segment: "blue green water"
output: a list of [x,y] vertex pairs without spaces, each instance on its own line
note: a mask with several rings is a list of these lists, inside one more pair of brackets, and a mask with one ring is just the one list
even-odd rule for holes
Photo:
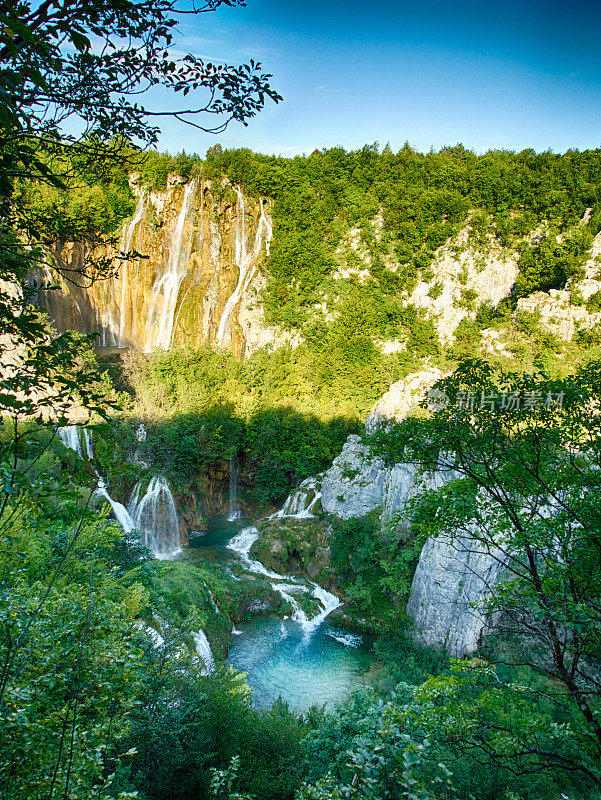
[[246,624],[239,636],[235,636],[228,660],[236,669],[247,673],[247,681],[253,692],[253,702],[258,707],[267,707],[280,696],[296,711],[306,711],[312,704],[325,705],[330,709],[347,698],[350,693],[363,685],[361,673],[369,664],[372,659],[369,648],[357,637],[326,621],[307,639],[299,624],[291,620],[266,619],[262,618]]
[[[247,673],[247,682],[253,692],[253,703],[257,708],[267,707],[280,697],[287,702],[291,710],[302,712],[315,704],[331,709],[363,685],[362,673],[373,659],[369,642],[332,623],[327,619],[309,636],[295,620],[269,617],[258,617],[239,625],[241,633],[233,636],[228,662],[238,670]],[[212,521],[208,531],[192,541],[188,556],[193,560],[209,553],[227,568],[228,564],[240,563],[238,556],[225,547],[229,540],[249,523],[241,521],[231,523],[220,517]]]

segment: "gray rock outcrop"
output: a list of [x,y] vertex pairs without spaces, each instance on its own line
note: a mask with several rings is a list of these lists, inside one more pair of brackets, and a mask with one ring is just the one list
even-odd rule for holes
[[[414,637],[424,645],[444,648],[460,657],[476,650],[487,622],[486,600],[499,577],[503,564],[502,554],[488,550],[474,538],[465,533],[452,539],[442,536],[429,539],[422,550],[413,581],[407,611],[414,623]],[[346,519],[362,516],[376,509],[381,508],[380,522],[383,528],[393,529],[400,533],[408,523],[403,517],[408,501],[422,490],[436,489],[459,475],[451,469],[442,468],[433,472],[424,472],[412,463],[398,463],[390,467],[371,453],[369,447],[355,434],[347,439],[342,451],[325,474],[322,483],[322,506],[324,511]],[[411,375],[391,387],[372,409],[366,423],[366,431],[371,434],[378,428],[403,419],[422,399],[427,391],[443,374],[437,369],[427,369]]]
[[503,567],[503,555],[498,551],[490,550],[470,536],[462,535],[452,539],[444,536],[428,539],[422,550],[413,581],[407,611],[414,624],[414,638],[426,646],[443,648],[455,656],[463,656],[477,650],[483,631],[488,624],[487,599],[498,580]]
[[341,452],[323,478],[321,487],[322,497],[322,507],[325,512],[335,514],[344,519],[362,516],[382,506],[388,471],[383,461],[371,454],[369,448],[362,443],[358,435],[350,435]]

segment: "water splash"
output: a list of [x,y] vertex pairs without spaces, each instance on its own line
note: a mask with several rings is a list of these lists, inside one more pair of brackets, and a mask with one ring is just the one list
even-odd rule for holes
[[204,665],[204,668],[201,672],[202,675],[207,675],[211,673],[215,670],[215,663],[210,644],[203,630],[202,629],[192,634],[195,644],[196,650]]
[[[239,270],[238,282],[234,290],[226,302],[220,318],[217,334],[217,342],[221,345],[225,344],[226,332],[233,310],[240,301],[258,271],[258,261],[264,241],[267,254],[269,254],[270,243],[272,238],[272,226],[271,219],[266,216],[264,211],[263,200],[260,198],[260,217],[251,251],[249,252],[247,246],[246,216],[244,196],[240,188],[236,186],[237,198],[237,205],[234,262]],[[231,329],[229,333],[231,339]]]
[[193,213],[193,201],[197,183],[195,179],[186,185],[182,204],[170,244],[168,261],[164,271],[155,281],[146,325],[144,350],[147,352],[156,347],[169,350],[172,341],[175,313],[180,287],[188,268],[194,229],[190,218]]
[[236,454],[232,453],[230,456],[229,468],[230,466],[229,477],[229,512],[227,520],[231,522],[241,518],[242,512],[239,507],[238,494],[239,461]]
[[161,559],[171,558],[181,552],[179,533],[179,526],[175,502],[167,481],[164,476],[154,476],[151,481],[145,494],[140,498],[140,483],[135,487],[128,505],[129,513],[133,519],[135,529],[139,531],[142,544],[153,552],[155,557]]

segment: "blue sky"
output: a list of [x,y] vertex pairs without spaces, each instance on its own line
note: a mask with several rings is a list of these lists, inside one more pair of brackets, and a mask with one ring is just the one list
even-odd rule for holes
[[217,61],[239,63],[254,57],[274,76],[272,84],[286,99],[277,106],[271,103],[245,127],[236,123],[215,138],[172,122],[163,123],[160,149],[203,153],[217,141],[225,147],[247,147],[259,152],[292,155],[339,145],[351,150],[376,141],[397,150],[406,141],[421,151],[461,142],[480,153],[490,148],[552,150],[595,148],[601,145],[601,3],[507,0],[503,3],[474,2],[446,3],[433,0],[368,3],[349,1],[248,0],[247,8],[223,8],[185,23],[177,48]]

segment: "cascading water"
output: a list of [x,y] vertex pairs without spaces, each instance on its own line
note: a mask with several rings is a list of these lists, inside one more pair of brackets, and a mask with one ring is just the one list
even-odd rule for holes
[[65,446],[73,450],[81,457],[89,460],[93,459],[92,435],[90,430],[84,427],[76,425],[71,425],[58,429],[59,436]]
[[197,184],[195,179],[186,185],[182,204],[170,244],[168,262],[163,272],[155,281],[146,325],[144,350],[148,352],[155,347],[165,349],[171,347],[176,306],[181,284],[187,272],[194,229],[190,218],[193,211],[193,201]]
[[105,498],[109,503],[117,520],[123,529],[128,534],[132,532],[135,526],[133,519],[125,507],[117,501],[113,500],[106,489],[106,485],[102,478],[99,477],[98,481],[98,485],[95,493]]
[[238,488],[239,466],[237,455],[233,452],[230,456],[229,468],[230,466],[229,479],[229,508],[228,521],[232,522],[238,519],[243,515],[239,507],[238,496]]
[[252,250],[248,253],[247,242],[245,202],[243,194],[240,188],[236,186],[237,198],[237,210],[235,240],[235,251],[234,262],[239,270],[238,282],[233,292],[227,300],[220,318],[217,334],[217,342],[221,345],[225,344],[226,332],[232,333],[228,329],[232,312],[239,302],[255,276],[258,269],[258,259],[264,241],[267,254],[269,254],[269,248],[272,237],[272,226],[271,221],[265,214],[262,198],[260,202],[260,217],[256,232]]
[[[338,597],[312,582],[302,582],[290,576],[284,576],[267,569],[258,561],[250,558],[250,550],[260,534],[257,528],[251,526],[242,530],[228,542],[227,547],[237,553],[249,571],[265,576],[272,580],[271,586],[276,591],[291,605],[293,610],[292,619],[300,624],[307,638],[311,635],[335,608],[341,604]],[[313,617],[309,619],[294,595],[310,593],[321,604],[321,611]]]
[[[145,494],[140,500],[140,482],[135,486],[127,508],[110,496],[103,478],[97,472],[98,478],[96,493],[108,501],[118,522],[126,533],[131,533],[134,529],[140,532],[142,542],[159,560],[172,557],[181,551],[179,539],[179,525],[175,503],[167,481],[162,475],[153,477]],[[91,431],[81,426],[71,425],[57,430],[63,443],[83,458],[92,461],[93,451]]]
[[290,494],[282,508],[271,517],[273,519],[289,517],[300,519],[305,519],[312,518],[321,500],[321,481],[323,473],[316,476],[311,476],[303,481],[295,491]]
[[[360,638],[340,629],[332,628],[326,618],[341,603],[337,597],[316,584],[276,575],[250,556],[250,549],[259,536],[257,528],[248,527],[241,532],[226,545],[238,554],[247,569],[270,578],[271,587],[292,606],[292,615],[281,620],[265,617],[259,617],[232,631],[233,639],[227,662],[237,670],[246,673],[246,680],[253,693],[253,704],[259,707],[268,707],[280,697],[295,711],[305,712],[313,705],[332,707],[346,699],[350,693],[363,685],[361,671],[367,667],[370,657]],[[302,597],[309,594],[320,603],[320,611],[309,618],[300,603]]]
[[202,629],[192,634],[195,644],[196,650],[204,665],[204,669],[200,671],[202,675],[207,675],[213,672],[215,668],[215,663],[210,644],[203,630]]
[[[84,427],[76,425],[71,425],[58,430],[59,436],[65,445],[76,452],[81,457],[91,461],[93,457],[92,435],[90,430]],[[105,498],[110,504],[116,519],[120,524],[126,533],[131,533],[134,527],[134,523],[132,518],[127,509],[120,503],[112,498],[108,492],[105,482],[97,472],[98,482],[95,493]]]
[[139,531],[143,545],[152,551],[155,556],[160,559],[168,559],[181,552],[179,536],[179,525],[175,503],[167,481],[164,476],[154,476],[151,481],[145,494],[139,500],[140,490],[139,483],[134,489],[129,504],[129,512],[133,520],[134,528]]
[[[118,338],[120,346],[126,346],[126,341],[125,334],[127,318],[127,308],[129,281],[129,274],[128,259],[124,258],[120,270],[119,279],[121,283],[121,297],[119,307],[119,317]],[[140,196],[137,203],[133,218],[128,224],[124,226],[120,243],[120,251],[123,256],[127,256],[131,249],[131,244],[136,227],[140,223],[146,212],[146,194],[143,192]]]

